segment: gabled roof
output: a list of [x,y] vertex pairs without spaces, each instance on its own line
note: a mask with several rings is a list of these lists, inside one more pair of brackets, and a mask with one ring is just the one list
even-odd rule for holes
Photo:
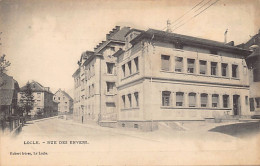
[[[45,87],[39,83],[35,81],[33,81],[29,83],[33,92],[49,92],[52,93],[49,91],[49,87]],[[26,90],[26,86],[27,85],[23,86],[20,90],[22,92]]]
[[135,44],[144,38],[150,39],[153,40],[158,40],[166,42],[180,43],[193,46],[211,49],[215,49],[222,50],[228,52],[232,52],[236,53],[240,55],[247,55],[251,54],[251,51],[233,46],[224,44],[224,43],[216,41],[205,39],[189,36],[173,33],[171,33],[163,31],[153,29],[149,29],[149,30],[143,32],[135,38],[129,42],[133,45]]
[[55,95],[59,92],[63,94],[65,95],[63,96],[66,96],[69,100],[73,101],[73,100],[69,94],[64,91],[60,89],[55,93]]

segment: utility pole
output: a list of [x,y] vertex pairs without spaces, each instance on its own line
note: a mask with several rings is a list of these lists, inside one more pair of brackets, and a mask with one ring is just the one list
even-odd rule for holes
[[171,27],[171,23],[169,19],[167,21],[167,28],[166,32],[172,32]]

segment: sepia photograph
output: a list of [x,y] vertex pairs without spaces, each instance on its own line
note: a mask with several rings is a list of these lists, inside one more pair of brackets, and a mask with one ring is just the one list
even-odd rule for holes
[[260,165],[260,9],[260,0],[0,0],[0,166],[46,166],[127,165]]

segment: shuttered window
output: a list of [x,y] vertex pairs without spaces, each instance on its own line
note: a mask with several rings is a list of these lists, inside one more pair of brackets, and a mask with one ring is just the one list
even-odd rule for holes
[[170,98],[171,92],[169,91],[163,91],[162,94],[162,106],[170,106]]
[[208,94],[204,93],[202,93],[201,96],[201,107],[207,107],[208,105]]
[[196,105],[196,93],[189,93],[189,107],[195,107]]
[[252,113],[255,109],[254,103],[254,99],[252,98],[249,99],[250,105],[250,110]]
[[183,58],[181,57],[176,57],[175,60],[175,71],[178,72],[182,72],[183,68]]
[[213,94],[212,97],[212,107],[218,107],[218,99],[219,95],[217,94]]
[[176,95],[176,106],[183,106],[183,99],[184,93],[182,92],[177,92]]
[[161,69],[167,71],[171,70],[170,69],[170,56],[165,55],[161,55]]
[[139,105],[139,93],[137,92],[134,93],[135,99],[135,103],[137,108]]
[[207,68],[207,62],[202,60],[198,61],[200,62],[200,74],[206,74]]
[[140,71],[139,70],[139,66],[138,57],[137,57],[135,58],[134,59],[135,66],[136,68],[136,72]]
[[222,63],[221,66],[221,70],[222,76],[227,76],[227,75],[228,69],[227,71],[228,67],[227,69],[228,64],[224,63]]
[[188,64],[187,72],[190,73],[194,73],[195,71],[195,59],[187,59],[187,66]]
[[126,64],[122,65],[122,69],[123,77],[127,76],[126,75],[125,70],[125,65]]
[[126,95],[128,96],[129,108],[133,107],[132,106],[132,101],[131,94]]
[[211,75],[217,75],[217,62],[211,62]]

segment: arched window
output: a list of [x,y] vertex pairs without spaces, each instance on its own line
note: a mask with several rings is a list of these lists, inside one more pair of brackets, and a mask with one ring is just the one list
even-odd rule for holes
[[208,105],[208,94],[204,93],[202,93],[201,96],[201,107],[207,107]]
[[170,106],[170,100],[171,92],[169,91],[162,91],[162,106]]
[[196,93],[192,93],[194,92],[190,93],[189,94],[189,107],[196,107]]

